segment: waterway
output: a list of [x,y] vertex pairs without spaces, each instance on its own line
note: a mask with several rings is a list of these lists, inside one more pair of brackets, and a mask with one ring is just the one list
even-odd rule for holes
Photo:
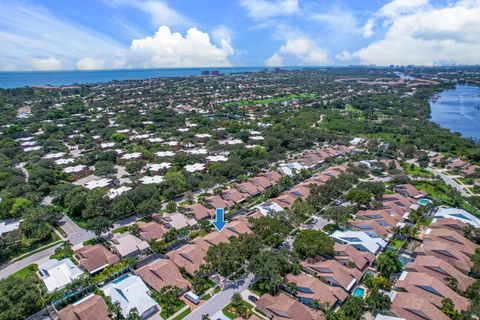
[[[106,82],[114,80],[127,80],[163,77],[195,76],[200,75],[203,70],[216,70],[223,74],[254,72],[262,71],[266,67],[227,67],[225,68],[181,68],[159,69],[129,69],[107,70],[99,70],[81,71],[77,70],[71,71],[31,71],[25,72],[21,71],[11,72],[0,72],[0,88],[14,88],[30,86],[55,85],[53,86]],[[300,67],[285,67],[281,70],[295,70],[300,69]]]
[[468,85],[458,85],[453,89],[449,89],[444,91],[439,94],[437,99],[430,101],[431,115],[431,120],[443,127],[459,133],[464,137],[470,137],[480,139],[480,87]]

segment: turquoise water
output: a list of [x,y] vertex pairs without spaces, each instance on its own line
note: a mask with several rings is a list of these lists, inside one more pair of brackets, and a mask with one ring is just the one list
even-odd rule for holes
[[427,199],[422,199],[418,201],[418,204],[423,205],[427,205],[431,203],[431,200]]
[[363,298],[365,293],[365,289],[361,287],[357,287],[353,293],[354,296],[357,297]]
[[117,279],[112,282],[116,284],[117,284],[122,281],[128,278],[129,276],[130,275],[126,274]]
[[[161,77],[167,77],[190,76],[200,75],[203,70],[218,70],[222,74],[240,73],[249,72],[256,72],[264,70],[266,67],[230,67],[228,68],[182,68],[160,69],[136,69],[114,70],[66,71],[48,71],[26,72],[0,72],[0,88],[12,88],[39,85],[61,85],[82,84],[104,82],[115,80],[143,79]],[[301,69],[298,67],[286,67],[282,70],[296,70]]]
[[403,255],[399,257],[399,259],[401,262],[403,267],[405,267],[409,262],[413,262],[414,260],[413,258],[405,256],[404,257]]
[[436,102],[430,101],[431,115],[431,120],[442,127],[447,128],[453,131],[461,133],[462,136],[467,137],[480,138],[480,87],[468,85],[457,85],[454,89],[446,90],[440,93],[438,100]]

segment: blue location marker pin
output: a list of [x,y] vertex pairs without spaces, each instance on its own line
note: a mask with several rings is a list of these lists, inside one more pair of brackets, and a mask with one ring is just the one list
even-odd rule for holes
[[224,209],[222,208],[217,208],[216,211],[216,219],[213,221],[210,222],[216,227],[217,231],[221,231],[226,225],[227,223],[224,219]]

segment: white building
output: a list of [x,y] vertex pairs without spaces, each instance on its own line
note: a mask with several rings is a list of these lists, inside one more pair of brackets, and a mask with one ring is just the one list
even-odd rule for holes
[[281,206],[274,202],[269,201],[265,202],[254,207],[258,210],[264,215],[267,216],[275,213],[278,212],[284,211],[284,210]]
[[131,275],[127,274],[107,285],[101,289],[114,303],[118,301],[122,310],[122,314],[126,319],[131,309],[136,308],[141,318],[144,319],[149,317],[161,309],[155,301],[150,297],[148,288],[142,280],[141,278],[135,275]]
[[1,237],[6,234],[18,229],[20,225],[21,221],[20,219],[19,221],[13,220],[3,220],[5,221],[0,221],[0,237]]
[[39,272],[41,280],[43,281],[49,293],[59,289],[64,287],[68,284],[81,277],[84,273],[68,258],[60,260],[52,259],[40,265],[39,266]]
[[340,243],[346,244],[350,244],[358,250],[364,252],[368,251],[375,255],[381,252],[386,247],[387,243],[386,241],[372,231],[367,232],[361,231],[342,231],[336,230],[331,236],[334,240]]
[[196,172],[200,172],[205,170],[206,169],[204,164],[198,163],[191,165],[187,165],[183,168],[188,172],[191,173]]
[[90,190],[92,190],[98,188],[108,187],[110,184],[112,180],[111,179],[103,178],[102,179],[90,181],[84,185],[84,187]]
[[163,182],[164,178],[163,176],[157,175],[155,176],[145,176],[139,179],[139,182],[142,184],[159,184]]

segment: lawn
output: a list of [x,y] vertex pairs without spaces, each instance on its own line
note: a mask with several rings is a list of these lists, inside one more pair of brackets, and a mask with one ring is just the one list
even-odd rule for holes
[[424,169],[414,165],[409,164],[405,162],[402,165],[408,175],[412,176],[425,177],[433,177],[433,174],[430,172]]
[[191,310],[192,309],[188,308],[174,318],[173,320],[180,320],[184,318],[189,314],[191,313]]
[[38,270],[38,265],[34,264],[32,264],[19,270],[13,274],[11,275],[14,277],[20,278],[23,279],[34,278],[38,283],[38,279],[36,273]]
[[258,282],[255,282],[250,288],[250,290],[256,294],[256,295],[261,296],[266,293],[268,293],[268,292],[260,288],[259,289]]
[[164,319],[167,319],[184,307],[186,305],[184,301],[180,300],[178,301],[181,302],[177,305],[175,305],[172,311],[173,312],[167,313],[166,309],[162,307],[161,317]]
[[22,242],[22,247],[17,249],[10,255],[9,260],[13,260],[21,256],[26,257],[31,255],[37,252],[45,249],[55,245],[59,240],[61,240],[59,236],[52,230],[50,239],[48,241],[37,243],[32,244],[32,240],[27,237],[24,237],[21,242]]
[[113,230],[112,229],[112,233],[124,233],[128,231],[129,227],[130,226],[122,226],[120,227]]
[[[236,319],[242,316],[233,312],[229,310],[231,306],[231,304],[229,304],[222,309],[223,314],[229,318],[230,319]],[[244,300],[243,299],[243,304],[249,311],[255,315],[260,318],[263,318],[253,310],[254,308],[254,306],[246,301]]]

